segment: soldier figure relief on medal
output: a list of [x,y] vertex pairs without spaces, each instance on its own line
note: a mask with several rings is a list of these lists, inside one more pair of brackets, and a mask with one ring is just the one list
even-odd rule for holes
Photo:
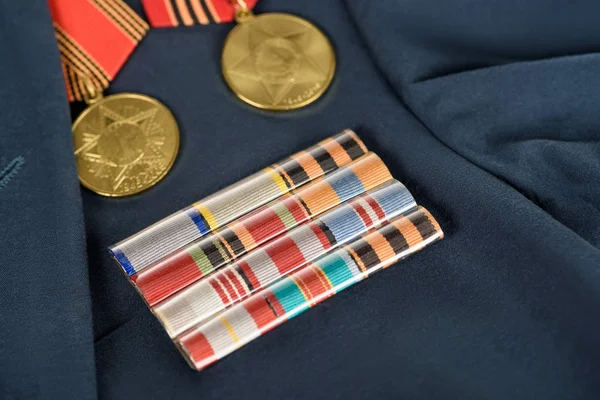
[[333,49],[327,37],[311,23],[303,19],[289,14],[277,13],[269,13],[256,16],[244,8],[241,0],[236,12],[236,19],[239,23],[227,36],[222,55],[222,66],[225,80],[238,97],[248,103],[259,108],[271,110],[290,110],[300,108],[317,100],[327,89],[334,75],[335,69],[335,57]]
[[123,93],[90,101],[90,107],[85,110],[73,124],[74,144],[79,177],[82,184],[97,193],[107,196],[116,197],[134,194],[151,187],[164,177],[174,162],[179,147],[179,133],[174,117],[166,107],[156,100],[140,94]]

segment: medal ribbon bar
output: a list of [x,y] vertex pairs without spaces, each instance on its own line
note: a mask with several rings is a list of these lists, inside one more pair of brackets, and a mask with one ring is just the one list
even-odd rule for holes
[[191,366],[199,370],[224,357],[263,334],[350,286],[365,279],[401,259],[422,249],[427,245],[443,238],[443,233],[437,222],[425,208],[420,208],[393,220],[388,224],[365,235],[361,238],[319,259],[268,288],[252,296],[202,325],[188,331],[176,341]]
[[110,248],[112,254],[192,367],[201,369],[339,291],[442,238],[444,233],[428,211],[419,207],[406,187],[394,179],[381,159],[368,151],[354,132],[347,130],[306,150],[293,155],[172,215]]
[[153,310],[171,337],[176,337],[188,329],[212,317],[235,303],[239,302],[253,293],[294,272],[331,250],[357,239],[362,234],[416,207],[414,200],[406,188],[395,180],[393,183],[380,189],[376,189],[349,202],[341,205],[317,219],[306,223],[271,241],[255,250],[235,263],[223,268],[214,274],[194,284],[160,304]]
[[131,276],[210,232],[311,181],[348,164],[366,154],[367,150],[362,142],[354,132],[347,130],[304,151],[297,153],[250,176],[164,219],[110,248],[111,253],[127,274]]
[[133,282],[144,296],[148,304],[152,306],[236,259],[288,231],[356,196],[391,180],[392,177],[384,163],[375,154],[369,154],[342,168],[297,189],[294,193],[287,194],[272,202],[252,212],[175,252],[131,277]]

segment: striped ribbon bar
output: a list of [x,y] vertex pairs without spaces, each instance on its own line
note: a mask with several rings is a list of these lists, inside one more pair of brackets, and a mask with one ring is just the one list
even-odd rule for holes
[[336,171],[298,189],[295,193],[286,195],[217,230],[134,275],[132,279],[150,306],[154,306],[159,302],[206,276],[221,267],[274,238],[356,196],[392,180],[392,176],[383,162],[376,155],[371,153]]
[[86,94],[86,81],[100,93],[109,85],[148,30],[148,25],[129,7],[121,0],[48,0],[49,9],[52,17],[61,57],[63,71],[69,101],[83,101]]
[[[145,12],[152,27],[158,28],[167,27],[176,27],[182,25],[189,26],[199,24],[222,23],[233,22],[235,15],[235,7],[230,0],[142,0]],[[251,10],[255,5],[257,0],[245,0],[245,5]]]
[[181,291],[152,309],[171,337],[175,337],[192,327],[211,317],[283,277],[288,275],[328,252],[359,237],[367,231],[416,207],[413,197],[401,183],[394,181],[392,183],[371,191],[347,203],[341,205],[317,219],[308,222],[271,241],[232,264]]
[[346,165],[366,154],[367,149],[354,132],[347,130],[304,151],[298,153],[212,195],[170,216],[113,246],[109,249],[115,259],[130,277],[150,265],[208,233],[299,187],[308,182]]
[[200,370],[231,353],[261,335],[348,287],[366,278],[401,259],[420,250],[429,244],[443,238],[443,233],[438,224],[428,211],[422,207],[408,215],[403,216],[322,258],[272,286],[254,295],[204,324],[189,331],[178,339],[178,346],[192,367]]

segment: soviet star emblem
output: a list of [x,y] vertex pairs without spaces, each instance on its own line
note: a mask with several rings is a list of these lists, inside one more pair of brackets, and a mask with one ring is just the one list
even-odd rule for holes
[[226,80],[236,95],[248,103],[261,108],[277,110],[293,109],[311,103],[323,94],[331,81],[335,68],[335,57],[331,46],[324,34],[313,25],[302,19],[289,14],[262,14],[239,25],[232,31],[226,42],[222,56],[223,72]]
[[80,180],[87,187],[101,194],[112,196],[119,196],[136,193],[153,185],[164,176],[173,163],[178,148],[179,134],[174,119],[168,110],[162,104],[146,96],[130,94],[122,94],[108,97],[84,111],[73,126],[75,152]]

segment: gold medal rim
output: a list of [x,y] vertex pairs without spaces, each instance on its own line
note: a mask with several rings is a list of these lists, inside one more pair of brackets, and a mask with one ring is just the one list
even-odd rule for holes
[[78,171],[78,179],[83,186],[97,194],[107,197],[125,197],[138,194],[151,188],[157,184],[166,176],[173,166],[179,152],[180,142],[180,133],[177,121],[169,108],[157,99],[143,94],[125,92],[107,96],[95,103],[87,107],[76,119],[72,124],[73,140],[75,137],[75,131],[78,126],[86,117],[90,112],[107,101],[122,98],[132,98],[149,102],[162,109],[169,115],[174,126],[175,140],[175,148],[167,166],[164,171],[153,180],[149,185],[137,190],[125,193],[120,193],[106,192],[100,189],[95,188],[93,184],[86,182]]
[[299,109],[315,102],[328,90],[334,77],[337,66],[337,60],[335,51],[327,35],[313,23],[306,19],[293,14],[272,12],[268,13],[259,14],[253,17],[255,19],[267,17],[283,17],[292,18],[297,20],[313,29],[323,37],[330,51],[332,58],[332,65],[322,89],[310,98],[294,105],[266,105],[252,100],[235,90],[233,85],[226,72],[224,64],[224,56],[226,47],[232,36],[236,34],[242,27],[246,23],[239,23],[230,31],[225,40],[221,57],[221,68],[224,79],[232,92],[241,100],[259,109],[271,111],[289,111]]

